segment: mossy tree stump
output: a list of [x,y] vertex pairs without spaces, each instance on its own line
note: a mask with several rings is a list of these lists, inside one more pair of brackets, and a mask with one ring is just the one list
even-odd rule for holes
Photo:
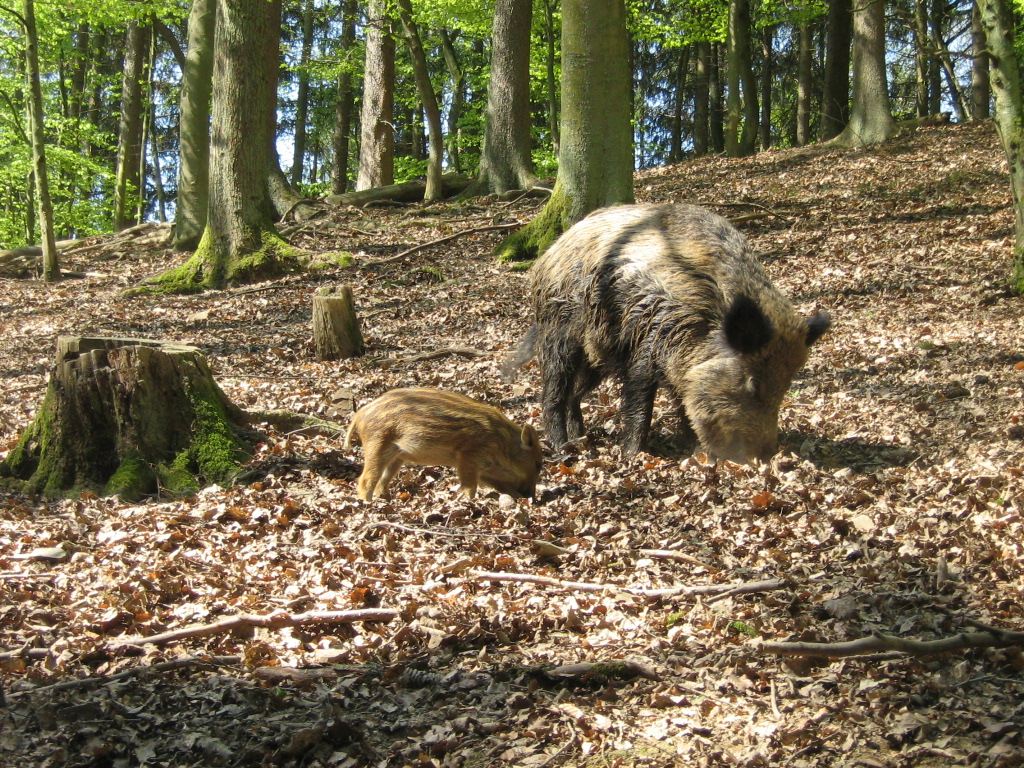
[[319,289],[313,299],[312,321],[314,342],[318,360],[332,360],[362,356],[365,350],[363,339],[355,312],[351,289],[347,286],[341,286],[336,288],[326,287]]
[[252,452],[243,435],[244,413],[230,402],[218,386],[203,355],[195,347],[142,339],[59,337],[57,356],[40,412],[0,468],[0,477],[9,477],[26,492],[57,496],[86,489],[133,500],[162,489],[175,493],[187,493],[199,488],[201,483],[229,483]]

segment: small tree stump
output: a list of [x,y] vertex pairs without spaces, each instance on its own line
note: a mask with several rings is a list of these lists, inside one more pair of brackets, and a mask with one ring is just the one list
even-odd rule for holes
[[59,337],[57,357],[40,411],[15,448],[0,466],[0,477],[12,477],[25,492],[54,496],[87,489],[132,500],[161,489],[184,494],[198,489],[201,483],[228,483],[252,453],[247,441],[241,437],[244,414],[221,392],[203,355],[195,347],[142,339]]
[[347,286],[341,286],[336,288],[326,287],[319,289],[313,299],[313,308],[312,315],[314,340],[317,358],[321,360],[333,360],[361,356],[365,351],[363,339],[355,312],[351,289]]

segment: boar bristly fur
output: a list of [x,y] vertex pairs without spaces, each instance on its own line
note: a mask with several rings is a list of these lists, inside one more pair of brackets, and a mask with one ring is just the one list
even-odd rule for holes
[[375,494],[387,499],[389,482],[405,463],[455,467],[463,494],[472,499],[480,483],[517,498],[533,496],[543,461],[539,436],[531,425],[517,426],[495,408],[462,395],[430,388],[408,388],[388,391],[361,409],[354,415],[345,440],[345,448],[357,443],[363,445],[364,467],[358,481],[358,497],[369,502]]
[[567,231],[533,266],[531,284],[535,320],[516,363],[536,353],[543,374],[542,405],[548,439],[556,446],[585,434],[580,400],[608,375],[621,378],[622,449],[630,455],[646,447],[656,390],[665,385],[682,407],[685,431],[691,429],[704,448],[718,457],[744,462],[754,458],[767,459],[777,450],[778,410],[796,372],[806,362],[809,347],[830,327],[829,316],[822,312],[810,318],[799,317],[786,297],[774,287],[744,237],[723,218],[694,205],[666,204],[610,207],[595,212]]

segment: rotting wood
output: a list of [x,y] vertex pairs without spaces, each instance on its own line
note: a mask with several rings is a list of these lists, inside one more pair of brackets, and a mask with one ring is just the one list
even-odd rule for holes
[[343,359],[362,356],[365,352],[365,345],[354,306],[351,288],[347,286],[327,286],[319,289],[313,298],[312,317],[313,336],[317,359],[324,361]]
[[419,362],[436,359],[451,355],[455,355],[467,358],[472,358],[486,356],[486,352],[470,347],[448,347],[445,348],[418,353],[398,359],[397,362],[402,363],[410,363]]
[[[412,180],[405,182],[335,195],[329,195],[323,199],[329,205],[361,207],[376,203],[414,203],[423,201],[427,183],[422,180]],[[472,182],[466,177],[455,174],[445,174],[442,178],[443,197],[451,197],[465,190]]]

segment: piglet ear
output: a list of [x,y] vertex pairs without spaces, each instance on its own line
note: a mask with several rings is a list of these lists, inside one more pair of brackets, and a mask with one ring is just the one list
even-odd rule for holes
[[831,319],[828,313],[824,311],[819,311],[813,316],[807,319],[807,334],[806,343],[808,347],[815,343],[831,326]]
[[725,315],[723,329],[726,341],[731,349],[742,354],[750,354],[758,351],[768,344],[774,332],[772,323],[753,299],[745,295],[739,295],[734,300]]
[[527,450],[533,450],[539,445],[540,439],[535,429],[532,425],[527,423],[523,427],[521,433],[521,443],[523,448]]

